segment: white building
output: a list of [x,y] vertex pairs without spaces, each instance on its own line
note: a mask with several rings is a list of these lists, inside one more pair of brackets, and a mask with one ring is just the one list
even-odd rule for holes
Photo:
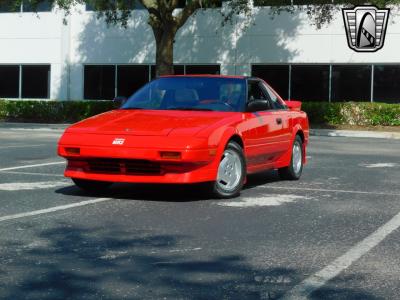
[[[174,59],[177,74],[210,73],[253,75],[265,78],[286,98],[299,99],[305,101],[342,101],[346,100],[365,101],[400,102],[400,18],[392,13],[389,20],[384,48],[374,53],[358,53],[348,48],[341,11],[336,12],[335,20],[318,31],[310,22],[305,13],[283,13],[271,19],[269,7],[254,7],[254,19],[248,27],[242,26],[247,21],[237,16],[232,23],[222,27],[219,9],[209,9],[192,17],[177,35],[174,52]],[[86,10],[85,6],[79,6],[67,18],[67,25],[63,24],[64,12],[55,10],[49,12],[46,6],[37,14],[30,12],[28,7],[22,8],[20,12],[0,12],[0,98],[18,98],[27,99],[38,98],[61,99],[110,99],[117,95],[127,96],[154,76],[155,46],[153,35],[147,21],[147,11],[135,10],[128,29],[109,27],[102,21],[97,19],[94,12]]]

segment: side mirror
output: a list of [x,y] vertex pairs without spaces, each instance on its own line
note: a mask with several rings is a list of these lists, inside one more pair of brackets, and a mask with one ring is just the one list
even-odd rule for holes
[[257,99],[247,103],[246,111],[249,112],[251,112],[262,111],[270,109],[270,104],[268,100],[261,99]]
[[284,101],[286,106],[291,110],[296,111],[300,111],[301,109],[302,102],[301,101],[291,100],[286,100]]
[[127,100],[127,98],[123,96],[118,96],[114,98],[113,101],[115,106],[117,107],[121,107]]

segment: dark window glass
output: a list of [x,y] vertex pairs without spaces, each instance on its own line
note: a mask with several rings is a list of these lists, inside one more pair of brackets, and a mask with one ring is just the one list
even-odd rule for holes
[[269,97],[270,102],[272,110],[273,109],[286,109],[285,105],[281,101],[277,96],[270,88],[270,87],[264,84],[262,84],[263,87],[266,91]]
[[174,74],[177,75],[184,75],[184,66],[182,65],[174,65]]
[[288,99],[289,79],[289,65],[252,65],[252,76],[260,78],[264,80],[284,99]]
[[[174,65],[174,74],[177,75],[184,75],[184,66],[182,65]],[[155,79],[156,77],[156,67],[155,65],[151,65],[151,80]]]
[[254,0],[254,6],[287,6],[291,5],[291,1],[289,0]]
[[220,74],[220,65],[186,65],[186,74]]
[[184,8],[186,4],[186,0],[178,0],[178,3],[177,8]]
[[144,9],[144,6],[137,1],[133,0],[126,0],[122,1],[120,0],[116,2],[114,1],[108,1],[97,2],[97,4],[95,0],[86,2],[86,11],[95,11],[96,9],[102,11],[115,9],[115,7],[120,10]]
[[25,0],[23,3],[23,11],[26,12],[48,12],[52,10],[51,4],[49,1],[45,1],[38,3],[36,7],[35,7],[27,0]]
[[86,3],[86,11],[94,11],[94,6],[92,4],[88,3]]
[[379,66],[374,66],[374,94],[373,100],[377,102],[400,103],[400,65],[383,65]]
[[84,75],[84,99],[105,100],[110,100],[114,98],[115,90],[115,66],[111,65],[94,65],[90,66],[85,66]]
[[330,4],[333,2],[330,0],[293,0],[293,5],[302,5],[319,4]]
[[[221,7],[222,5],[222,0],[218,1],[214,1],[205,3],[206,6],[204,7],[209,8],[214,8]],[[184,8],[186,5],[187,1],[185,0],[178,0],[178,4],[176,8]]]
[[259,83],[259,81],[249,81],[248,86],[248,101],[259,100],[263,99],[264,100],[268,100],[268,98],[262,89]]
[[21,98],[49,98],[49,87],[50,69],[50,65],[35,65],[33,66],[28,65],[22,66],[22,93]]
[[0,97],[3,98],[18,98],[19,96],[19,66],[0,66]]
[[15,1],[11,0],[1,0],[0,3],[0,13],[3,12],[7,13],[8,12],[19,12],[21,11],[21,7],[20,4]]
[[150,68],[150,77],[151,75],[150,79],[152,80],[156,78],[156,67],[155,65],[151,65]]
[[291,78],[291,98],[295,100],[306,101],[328,101],[329,95],[329,66],[325,65],[292,65]]
[[117,73],[117,84],[118,90],[116,95],[121,96],[129,97],[136,91],[144,85],[149,81],[149,70],[148,65],[137,65],[133,66],[118,66]]
[[371,85],[371,66],[367,65],[333,65],[332,68],[332,92],[331,101],[370,101]]

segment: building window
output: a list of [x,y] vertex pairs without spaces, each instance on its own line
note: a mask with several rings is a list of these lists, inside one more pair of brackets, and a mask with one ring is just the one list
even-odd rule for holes
[[0,4],[0,13],[3,12],[49,12],[53,9],[52,8],[51,2],[47,1],[45,1],[38,3],[35,8],[35,6],[30,3],[32,2],[28,0],[24,0],[22,3],[18,3],[18,1],[4,0]]
[[24,2],[23,0],[22,11],[25,12],[50,12],[52,8],[51,3],[48,1],[39,2],[35,8],[31,3],[30,5],[30,1],[26,0]]
[[260,78],[264,80],[284,99],[288,99],[289,81],[289,65],[252,65],[252,76]]
[[220,74],[220,65],[186,65],[186,74]]
[[254,6],[274,6],[289,6],[292,4],[291,1],[292,0],[254,0]]
[[291,98],[302,101],[328,101],[329,97],[329,65],[292,65],[291,76]]
[[115,96],[115,65],[86,65],[84,71],[84,99],[103,100],[112,100]]
[[6,66],[0,66],[0,98],[19,98],[19,66],[17,65],[10,65]]
[[[218,8],[222,7],[222,0],[218,1],[214,1],[210,2],[209,1],[207,7],[210,8]],[[190,1],[184,0],[178,0],[178,6],[177,4],[176,8],[183,8],[188,4],[186,3],[190,3]]]
[[5,1],[1,1],[0,6],[0,13],[21,12],[21,4],[17,3],[16,1],[10,0],[3,0]]
[[89,3],[86,3],[85,8],[86,11],[94,11],[95,10],[93,5]]
[[49,98],[50,80],[50,65],[4,65],[0,67],[0,97],[5,98],[32,98],[36,99]]
[[[175,65],[173,66],[174,70],[174,74],[177,75],[184,75],[184,65]],[[155,65],[151,65],[151,80],[155,79],[156,77],[156,67]]]
[[332,65],[332,88],[331,101],[370,101],[371,95],[371,65]]
[[90,2],[85,4],[85,10],[88,11],[102,10],[104,11],[109,9],[111,10],[115,9],[115,5],[119,10],[129,10],[140,9],[144,9],[144,7],[139,1],[128,0],[124,1],[118,1],[116,4],[115,1],[111,1],[110,3],[106,2],[100,2],[96,4],[94,0]]
[[[112,99],[116,96],[122,96],[129,97],[151,79],[155,78],[156,69],[155,65],[86,65],[84,68],[84,99],[101,100],[105,100]],[[218,65],[174,65],[174,71],[176,75],[183,75],[185,72],[185,68],[187,74],[213,74],[219,74],[220,66]]]
[[311,5],[316,4],[314,5],[328,4],[332,4],[332,0],[293,0],[293,5]]
[[174,65],[174,74],[177,75],[184,75],[185,72],[184,71],[185,68],[184,65]]
[[44,66],[36,65],[26,65],[22,67],[22,93],[21,98],[49,98],[49,89],[50,69],[50,65],[42,65]]
[[148,65],[118,65],[117,68],[117,96],[123,96],[128,97],[130,96],[149,81],[149,69]]
[[373,100],[377,102],[400,103],[400,65],[381,65],[379,66],[374,66],[374,85]]

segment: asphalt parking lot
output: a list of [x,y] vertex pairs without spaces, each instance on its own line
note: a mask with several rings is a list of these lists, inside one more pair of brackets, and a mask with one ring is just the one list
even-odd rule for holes
[[333,137],[312,137],[308,153],[308,163],[300,180],[296,182],[281,181],[273,171],[251,176],[240,198],[228,200],[207,199],[200,195],[198,189],[179,186],[164,186],[117,184],[106,194],[90,195],[83,193],[62,176],[64,163],[56,154],[56,144],[61,132],[50,130],[22,130],[2,127],[0,131],[0,299],[276,299],[282,297],[289,299],[398,299],[400,292],[400,214],[400,140]]

